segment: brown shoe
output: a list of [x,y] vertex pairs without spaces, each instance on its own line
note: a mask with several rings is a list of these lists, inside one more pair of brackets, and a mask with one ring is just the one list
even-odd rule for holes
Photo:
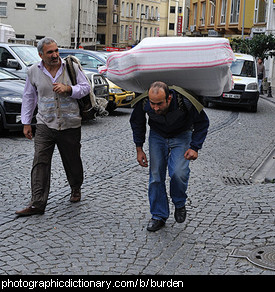
[[79,189],[72,189],[71,193],[70,202],[74,202],[72,203],[79,202],[81,199],[81,190]]
[[20,211],[16,211],[15,213],[18,217],[29,216],[39,214],[41,215],[44,214],[44,210],[42,210],[32,206],[30,206]]

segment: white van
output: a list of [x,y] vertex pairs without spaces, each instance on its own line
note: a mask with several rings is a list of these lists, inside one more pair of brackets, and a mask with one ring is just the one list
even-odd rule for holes
[[42,61],[38,54],[37,48],[34,46],[22,44],[0,43],[0,67],[11,72],[16,75],[23,79],[27,79],[27,69],[33,64],[37,62]]
[[234,88],[229,92],[224,92],[221,96],[217,97],[203,97],[203,102],[205,107],[209,107],[209,103],[220,104],[242,107],[248,108],[252,112],[257,112],[257,107],[259,96],[258,85],[257,70],[256,61],[254,57],[250,55],[235,53],[236,60],[233,63],[232,61],[231,70],[234,83]]

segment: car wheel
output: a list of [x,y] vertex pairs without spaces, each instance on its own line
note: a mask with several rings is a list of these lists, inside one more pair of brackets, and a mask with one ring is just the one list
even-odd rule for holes
[[206,98],[203,98],[202,101],[203,106],[206,108],[210,107],[209,106],[209,101],[206,100]]
[[250,111],[254,113],[258,112],[257,111],[257,104],[250,106]]

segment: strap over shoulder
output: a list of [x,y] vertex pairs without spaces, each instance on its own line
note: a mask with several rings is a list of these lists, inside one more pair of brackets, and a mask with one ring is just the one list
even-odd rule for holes
[[[192,92],[192,94],[184,89],[180,87],[173,85],[174,86],[169,86],[169,89],[177,91],[179,93],[188,99],[194,106],[199,113],[202,111],[203,107],[203,106],[197,99],[194,95]],[[132,101],[131,106],[132,107],[134,107],[137,102],[138,104],[138,102],[146,97],[148,97],[148,90],[147,90]]]

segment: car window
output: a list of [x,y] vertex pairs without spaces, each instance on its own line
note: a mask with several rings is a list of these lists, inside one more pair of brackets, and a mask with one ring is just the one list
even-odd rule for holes
[[[94,57],[87,54],[77,53],[70,53],[70,55],[72,55],[79,59],[79,60],[81,64],[84,69],[87,68],[85,69],[93,68],[97,69],[99,66],[104,65],[102,61],[99,60]],[[60,56],[64,57],[68,54],[60,53]]]
[[231,68],[230,68],[232,73],[234,76],[251,77],[256,77],[256,72],[255,65],[254,61],[243,60],[241,59],[237,59],[236,61],[232,62]]
[[0,67],[7,68],[7,60],[10,59],[14,59],[14,58],[5,48],[1,47],[0,48]]
[[23,46],[12,46],[11,48],[19,57],[25,64],[26,66],[30,66],[37,62],[41,61],[41,60],[38,54],[37,48],[35,47],[29,46],[31,47]]

